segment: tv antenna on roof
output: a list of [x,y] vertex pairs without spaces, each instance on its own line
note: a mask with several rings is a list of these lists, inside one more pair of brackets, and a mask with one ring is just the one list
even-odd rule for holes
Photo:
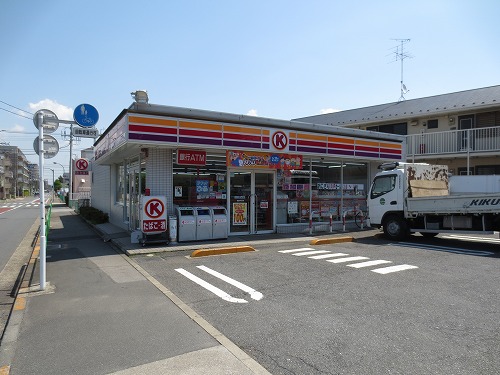
[[397,41],[401,44],[395,47],[394,48],[395,58],[394,62],[395,61],[401,60],[401,79],[400,83],[401,85],[400,89],[401,94],[399,99],[398,102],[405,100],[404,96],[407,92],[411,91],[406,88],[406,87],[403,80],[403,65],[405,58],[410,58],[414,57],[404,51],[404,48],[405,44],[409,43],[411,39],[392,39]]

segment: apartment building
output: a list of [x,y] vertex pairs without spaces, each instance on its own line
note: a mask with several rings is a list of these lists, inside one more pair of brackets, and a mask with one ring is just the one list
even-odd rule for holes
[[385,133],[405,135],[407,139],[406,157],[407,161],[422,162],[448,165],[453,174],[500,174],[500,161],[498,157],[500,150],[500,86],[487,87],[452,93],[382,104],[361,108],[295,119],[297,121],[360,129]]

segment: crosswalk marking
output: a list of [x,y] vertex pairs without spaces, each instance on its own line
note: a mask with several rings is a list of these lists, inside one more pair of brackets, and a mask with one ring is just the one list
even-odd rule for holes
[[311,250],[311,251],[315,249],[312,248],[300,248],[298,249],[283,250],[278,252],[283,253],[289,253],[296,252],[307,251]]
[[381,274],[386,274],[394,272],[403,271],[401,270],[415,269],[419,267],[405,264],[403,265],[392,266],[388,267],[380,268],[372,270],[370,271],[375,272]]
[[319,255],[308,257],[311,259],[317,259],[315,260],[321,259],[325,259],[329,258],[334,257],[346,256],[350,254],[340,253],[330,253],[328,254]]
[[[299,248],[295,249],[281,250],[277,252],[299,256],[306,256],[310,259],[319,260],[324,260],[331,263],[337,264],[355,262],[351,264],[345,264],[349,267],[356,268],[356,269],[375,266],[392,263],[392,261],[386,260],[369,260],[370,258],[362,256],[349,256],[349,254],[343,253],[333,253],[328,250],[316,250],[313,248]],[[400,271],[419,268],[415,266],[404,264],[406,265],[400,265],[377,268],[371,271],[381,274],[387,274]],[[363,262],[357,262],[362,260],[367,260]]]
[[342,258],[330,260],[326,260],[327,262],[336,263],[342,263],[354,261],[360,260],[369,259],[368,257],[358,256],[354,256],[352,257]]
[[351,264],[347,265],[347,266],[355,268],[361,268],[366,267],[383,264],[392,263],[392,261],[382,260],[372,260],[370,261],[366,261],[364,262]]
[[304,252],[294,253],[291,255],[298,256],[303,256],[307,255],[322,254],[327,253],[330,251],[322,250],[319,250],[315,251],[308,251]]

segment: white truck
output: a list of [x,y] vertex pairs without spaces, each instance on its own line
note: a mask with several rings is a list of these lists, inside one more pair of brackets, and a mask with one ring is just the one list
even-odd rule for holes
[[371,185],[368,197],[368,213],[371,227],[382,228],[386,237],[395,240],[401,240],[411,233],[419,232],[425,237],[433,237],[440,233],[492,234],[496,231],[500,231],[500,176],[496,175],[460,176],[450,176],[446,165],[432,165],[421,163],[409,163],[395,162],[382,164]]

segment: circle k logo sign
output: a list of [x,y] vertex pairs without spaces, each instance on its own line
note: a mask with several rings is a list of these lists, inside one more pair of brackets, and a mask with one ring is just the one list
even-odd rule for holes
[[288,138],[286,134],[282,131],[277,131],[273,133],[272,138],[272,143],[275,149],[280,150],[280,151],[285,150],[288,146]]

